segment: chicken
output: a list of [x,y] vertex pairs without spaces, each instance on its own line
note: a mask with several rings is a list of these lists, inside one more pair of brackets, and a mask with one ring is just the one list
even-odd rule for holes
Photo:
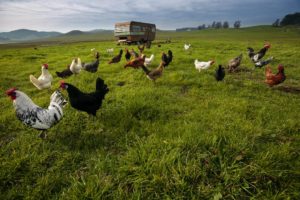
[[173,54],[171,50],[168,50],[168,55],[166,55],[163,51],[162,55],[162,59],[164,67],[166,67],[172,62],[173,58]]
[[126,47],[125,52],[126,50],[125,57],[125,58],[127,62],[130,61],[131,55],[129,52],[129,51]]
[[139,57],[134,59],[130,61],[125,64],[124,68],[131,67],[137,69],[140,67],[144,66],[144,64],[146,56],[144,55],[141,57]]
[[261,60],[257,62],[255,62],[255,67],[257,67],[261,68],[266,65],[270,63],[273,59],[273,57],[271,57],[266,60]]
[[111,55],[113,54],[114,50],[113,48],[108,48],[110,49],[106,49],[106,52]]
[[72,71],[70,69],[70,65],[67,65],[67,68],[64,70],[60,72],[58,72],[56,71],[57,76],[61,78],[65,78],[70,76],[73,75]]
[[30,80],[33,84],[36,87],[40,90],[44,89],[49,88],[51,87],[51,83],[53,79],[52,75],[50,74],[48,70],[48,66],[47,64],[43,64],[41,68],[42,73],[38,78],[37,80],[33,75],[31,75],[29,76]]
[[264,46],[259,52],[255,53],[253,48],[249,47],[247,48],[248,50],[248,55],[249,57],[254,63],[259,61],[262,57],[263,58],[267,51],[271,46],[269,43],[265,44]]
[[270,66],[266,67],[265,74],[266,78],[265,83],[269,85],[271,87],[275,85],[277,85],[285,81],[286,77],[284,72],[284,68],[283,65],[279,65],[278,68],[278,73],[276,74],[272,74],[271,68],[269,67]]
[[97,110],[101,107],[103,99],[105,98],[105,96],[109,90],[107,86],[101,78],[97,78],[96,83],[96,89],[94,92],[88,93],[84,93],[79,90],[79,89],[72,85],[63,81],[61,81],[60,87],[67,90],[69,98],[70,103],[72,107],[78,110],[86,112],[89,114],[96,116],[96,114]]
[[195,68],[200,72],[201,70],[205,70],[209,68],[210,66],[214,64],[215,61],[213,60],[205,62],[203,61],[199,61],[196,59],[194,63],[195,64]]
[[138,47],[140,54],[142,54],[144,50],[145,46],[145,44],[141,45],[143,46],[138,45]]
[[130,54],[131,52],[131,54],[134,58],[138,58],[139,56],[139,54],[138,53],[133,50],[135,49],[131,49]]
[[[50,106],[46,109],[42,108],[38,106],[24,93],[14,88],[11,89],[6,91],[6,94],[11,97],[16,113],[17,118],[24,124],[30,127],[40,130],[45,130],[51,128],[55,124],[61,120],[63,116],[63,108],[67,102],[59,91],[57,90],[51,95],[50,100]],[[39,136],[44,137],[42,134]]]
[[237,70],[237,69],[240,65],[242,60],[243,55],[241,53],[239,56],[235,58],[230,60],[228,64],[229,72],[233,72]]
[[216,68],[215,77],[217,81],[222,81],[224,79],[225,75],[225,71],[224,67],[221,66],[223,65],[219,65],[217,69]]
[[151,58],[145,58],[145,60],[144,65],[147,66],[151,64],[154,59],[154,54],[153,54],[149,57]]
[[191,46],[191,44],[184,44],[184,49],[187,51]]
[[115,63],[119,63],[121,59],[123,52],[123,50],[121,49],[118,55],[112,58],[109,62],[109,64]]
[[99,65],[99,61],[100,63],[99,59],[100,55],[99,52],[96,52],[95,56],[96,60],[90,63],[85,64],[84,62],[83,67],[83,69],[89,72],[93,73],[97,72]]
[[147,68],[145,66],[141,66],[143,70],[147,76],[147,78],[154,81],[161,76],[162,76],[162,75],[164,68],[164,62],[161,62],[159,66],[155,69],[151,71]]
[[74,74],[79,74],[82,68],[81,58],[80,60],[80,58],[77,58],[73,59],[71,64],[69,68],[70,68],[70,71]]

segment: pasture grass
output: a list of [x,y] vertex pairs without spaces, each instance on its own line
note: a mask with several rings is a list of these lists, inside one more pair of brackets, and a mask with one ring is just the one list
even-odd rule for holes
[[[125,61],[124,56],[119,64],[107,65],[110,56],[105,50],[113,47],[116,53],[125,46],[118,46],[112,41],[102,41],[52,44],[38,43],[36,51],[32,46],[4,45],[0,47],[1,90],[0,103],[1,112],[0,121],[0,199],[222,199],[300,199],[300,161],[299,157],[300,77],[300,38],[299,29],[294,28],[280,29],[264,27],[235,30],[210,30],[180,33],[168,32],[161,32],[151,49],[146,49],[145,53],[148,57],[153,53],[156,57],[150,67],[154,68],[159,65],[161,52],[171,49],[174,54],[173,62],[165,70],[163,76],[154,83],[148,80],[141,69],[123,68]],[[16,118],[11,101],[3,92],[11,87],[16,87],[32,98],[35,103],[43,107],[47,107],[51,93],[59,86],[59,79],[54,72],[64,70],[74,57],[79,57],[85,62],[93,61],[90,48],[95,48],[101,53],[99,71],[94,74],[84,71],[77,76],[72,76],[63,80],[87,92],[94,90],[96,77],[102,77],[110,89],[96,118],[74,109],[68,104],[64,110],[64,118],[48,131],[48,139],[42,140],[38,137],[39,131],[26,127]],[[258,51],[267,40],[273,45],[265,57],[274,56],[275,60],[271,65],[275,72],[279,63],[284,64],[287,78],[284,84],[271,88],[264,84],[264,69],[254,69],[246,53],[246,47],[251,46]],[[54,78],[52,89],[39,91],[29,82],[29,74],[39,76],[41,63],[47,63]],[[242,72],[226,74],[224,82],[216,82],[213,75],[218,64],[226,65],[228,61],[243,52]],[[205,60],[214,59],[217,63],[207,70],[200,73],[194,68],[194,59]],[[191,43],[193,47],[187,52],[183,50],[184,43]],[[171,38],[171,44],[162,43],[167,38]],[[124,86],[118,86],[118,82],[125,82]]]

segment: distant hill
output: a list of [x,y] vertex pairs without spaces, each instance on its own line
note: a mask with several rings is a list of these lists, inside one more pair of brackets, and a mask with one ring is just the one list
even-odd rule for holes
[[0,41],[22,41],[39,39],[53,37],[61,35],[63,33],[55,32],[41,32],[33,30],[23,29],[18,29],[20,30],[16,30],[8,32],[4,32],[0,33]]
[[63,35],[70,36],[81,35],[85,33],[85,32],[78,30],[73,30],[71,31],[66,33]]

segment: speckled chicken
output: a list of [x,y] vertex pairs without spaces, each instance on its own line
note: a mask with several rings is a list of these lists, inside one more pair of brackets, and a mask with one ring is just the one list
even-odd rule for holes
[[100,60],[99,61],[100,56],[99,52],[96,52],[95,54],[95,58],[96,60],[90,63],[83,64],[83,69],[89,72],[93,73],[97,72],[99,66]]
[[235,72],[237,70],[241,63],[243,55],[241,53],[239,56],[235,58],[230,60],[228,64],[229,72]]

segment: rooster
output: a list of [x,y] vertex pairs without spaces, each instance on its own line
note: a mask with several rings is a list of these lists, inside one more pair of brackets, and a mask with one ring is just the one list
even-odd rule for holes
[[215,61],[213,60],[205,62],[203,61],[198,61],[197,59],[194,61],[195,67],[200,73],[202,71],[200,70],[205,70],[209,68],[210,66],[214,64]]
[[99,56],[100,58],[99,52],[96,52],[95,56],[96,60],[90,63],[84,64],[83,65],[83,69],[92,73],[93,73],[97,72],[99,65]]
[[271,68],[269,67],[270,66],[266,67],[265,74],[266,78],[265,83],[269,85],[271,87],[275,85],[277,85],[285,81],[286,77],[284,72],[284,68],[283,65],[279,65],[278,68],[278,73],[276,74],[272,74]]
[[249,47],[247,48],[248,50],[248,55],[249,57],[254,63],[259,61],[262,57],[263,58],[267,51],[271,46],[269,43],[265,44],[264,46],[259,52],[255,53],[253,48]]
[[184,44],[184,48],[186,51],[190,49],[189,48],[191,47],[191,44]]
[[137,69],[140,67],[144,66],[146,56],[144,55],[141,57],[139,57],[132,60],[125,64],[124,68],[131,67]]
[[67,65],[67,68],[64,70],[60,72],[56,72],[57,76],[61,78],[65,78],[71,76],[73,74],[71,70],[70,69],[70,65]]
[[242,56],[243,57],[241,53],[239,56],[230,60],[228,64],[229,72],[233,72],[237,70],[237,69],[240,65],[242,60]]
[[41,68],[42,73],[38,78],[37,80],[33,75],[31,75],[29,76],[30,80],[33,84],[36,87],[40,90],[44,89],[49,88],[51,87],[51,83],[53,79],[52,75],[50,74],[48,70],[48,66],[47,64],[43,64]]
[[145,60],[144,65],[147,66],[151,64],[154,59],[154,55],[153,54],[149,57],[151,58],[145,58]]
[[63,81],[61,81],[60,87],[67,90],[69,98],[70,103],[72,107],[78,110],[87,112],[89,114],[96,116],[96,114],[97,110],[101,107],[103,99],[104,99],[106,94],[109,90],[107,86],[101,78],[97,78],[96,83],[96,91],[89,93],[84,93],[79,90],[79,89],[72,85]]
[[215,77],[217,81],[222,81],[224,79],[225,75],[225,71],[224,67],[221,66],[223,65],[219,65],[217,69],[216,68]]
[[115,63],[119,63],[121,59],[123,52],[123,50],[121,49],[118,55],[112,58],[109,62],[109,64]]
[[171,50],[168,50],[168,55],[163,52],[162,55],[162,59],[164,67],[166,67],[172,62],[173,58],[173,54]]
[[70,71],[74,74],[79,74],[82,68],[81,58],[80,60],[80,58],[77,58],[73,59],[71,64],[69,68],[70,68]]
[[273,57],[271,57],[266,60],[261,60],[257,62],[255,62],[255,67],[257,67],[261,68],[266,65],[270,63],[273,59]]
[[[57,90],[51,95],[50,100],[50,104],[47,110],[38,106],[24,93],[20,91],[15,88],[13,88],[6,91],[6,94],[11,97],[16,113],[17,118],[24,124],[30,127],[40,130],[45,130],[51,128],[55,124],[61,120],[63,116],[63,108],[67,102],[59,91]],[[39,135],[43,138],[45,137],[45,133],[43,132]]]
[[143,70],[147,76],[147,78],[153,81],[154,81],[161,76],[162,76],[162,75],[164,68],[164,62],[161,62],[159,66],[155,69],[151,71],[143,65],[144,66],[141,66]]
[[131,55],[129,52],[129,51],[126,47],[125,52],[126,50],[125,57],[125,58],[127,62],[130,61]]

